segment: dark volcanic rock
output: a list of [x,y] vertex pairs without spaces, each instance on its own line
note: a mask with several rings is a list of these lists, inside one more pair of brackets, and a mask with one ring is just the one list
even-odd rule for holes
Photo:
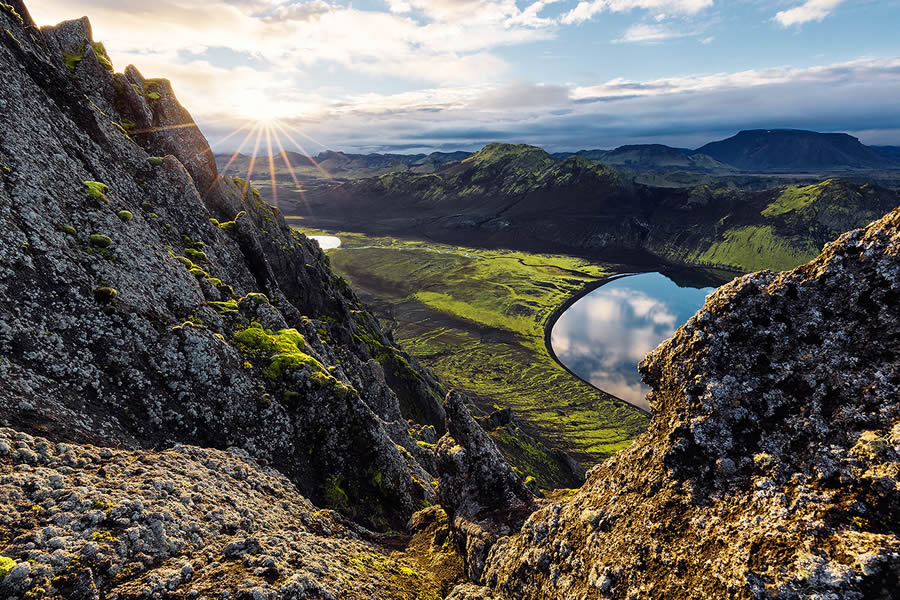
[[488,558],[482,580],[514,598],[797,598],[884,599],[896,597],[900,571],[900,346],[900,208],[867,228],[844,235],[813,261],[790,272],[749,274],[715,291],[698,314],[645,359],[640,368],[651,388],[652,427],[629,448],[593,470],[585,486],[568,502],[552,505],[530,516],[519,535],[498,541]]
[[[432,482],[433,456],[412,438],[423,427],[406,421],[425,414],[442,434],[442,386],[391,343],[345,283],[333,275],[319,246],[287,228],[280,212],[240,183],[219,178],[206,142],[165,81],[144,79],[132,66],[115,76],[101,44],[92,41],[86,18],[38,31],[23,12],[21,21],[10,9],[0,7],[0,26],[10,32],[0,36],[0,228],[0,406],[5,424],[55,441],[161,449],[178,442],[218,448],[239,447],[284,473],[311,499],[376,528],[404,529],[410,515],[435,497]],[[395,392],[378,362],[404,364],[404,385]]]
[[479,581],[487,554],[492,544],[501,536],[508,535],[518,529],[535,506],[534,497],[515,473],[480,425],[473,419],[460,394],[450,391],[443,406],[447,416],[447,434],[439,442],[436,450],[439,479],[438,495],[441,505],[447,513],[465,559],[467,574],[474,581]]

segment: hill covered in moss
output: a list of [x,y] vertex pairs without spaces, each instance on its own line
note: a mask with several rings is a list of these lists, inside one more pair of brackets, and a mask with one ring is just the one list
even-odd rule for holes
[[[815,257],[823,245],[847,229],[864,225],[900,203],[898,191],[834,178],[811,185],[786,185],[756,192],[706,185],[683,188],[654,187],[635,183],[613,169],[577,154],[558,161],[539,148],[523,145],[492,144],[464,160],[432,174],[393,173],[307,194],[313,216],[306,215],[303,225],[384,234],[424,235],[451,243],[565,252],[621,262],[655,261],[730,268],[743,271],[788,268]],[[287,205],[288,212],[302,209]]]

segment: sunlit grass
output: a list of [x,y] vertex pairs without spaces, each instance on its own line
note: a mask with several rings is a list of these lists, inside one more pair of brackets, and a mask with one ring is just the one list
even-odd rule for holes
[[610,398],[566,371],[551,357],[544,343],[544,329],[556,308],[587,285],[611,273],[607,266],[570,256],[537,254],[507,250],[489,250],[403,239],[301,228],[308,235],[338,235],[343,243],[340,249],[327,250],[333,268],[361,293],[402,346],[449,385],[473,395],[487,411],[494,405],[511,408],[525,427],[551,445],[570,452],[588,465],[624,448],[647,425],[646,415]]

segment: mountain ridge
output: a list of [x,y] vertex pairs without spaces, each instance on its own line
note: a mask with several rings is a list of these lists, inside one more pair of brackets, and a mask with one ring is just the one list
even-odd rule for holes
[[[749,271],[764,268],[790,268],[815,256],[824,243],[849,228],[861,226],[900,203],[897,191],[833,178],[810,186],[790,185],[759,192],[744,192],[726,187],[701,185],[687,188],[665,188],[638,184],[618,171],[576,154],[558,162],[538,147],[494,144],[460,162],[432,174],[393,173],[308,192],[302,207],[285,200],[284,208],[293,214],[303,214],[306,226],[398,235],[427,235],[445,242],[572,253],[628,263],[635,261],[710,266]],[[772,204],[783,206],[784,210],[769,209]]]
[[[761,173],[797,170],[828,171],[862,169],[900,169],[900,152],[897,146],[865,146],[857,138],[843,133],[826,133],[795,129],[758,129],[740,131],[732,137],[710,142],[696,149],[680,148],[659,144],[627,144],[608,150],[597,149],[553,152],[548,155],[560,161],[575,155],[612,166],[638,170],[682,170],[725,174],[735,172]],[[429,165],[438,168],[454,162],[459,162],[479,152],[456,151],[411,154],[383,153],[356,154],[326,149],[315,156],[287,152],[292,164],[307,166],[321,164],[342,170],[365,169],[381,169],[402,166],[420,169]],[[220,161],[237,157],[239,161],[249,161],[249,156],[241,154],[216,153]],[[780,144],[775,149],[766,145]]]

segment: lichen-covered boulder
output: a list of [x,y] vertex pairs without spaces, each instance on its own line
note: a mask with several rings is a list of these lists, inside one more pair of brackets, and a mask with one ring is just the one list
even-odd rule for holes
[[900,243],[900,208],[867,227],[842,236],[813,261],[790,272],[749,274],[715,291],[697,315],[645,359],[640,369],[651,388],[651,428],[629,448],[592,470],[584,487],[570,500],[545,507],[528,519],[519,535],[496,542],[481,578],[487,586],[516,598],[828,598],[852,600],[895,598],[900,580]]
[[319,510],[300,494],[292,482],[272,468],[262,466],[239,447],[222,451],[179,444],[164,451],[118,449],[56,442],[9,429],[0,429],[0,533],[4,542],[0,555],[0,595],[4,598],[54,598],[70,600],[90,600],[98,598],[266,598],[272,600],[293,600],[299,598],[392,598],[437,597],[439,586],[414,558],[390,553],[372,532],[342,519],[336,512]]

